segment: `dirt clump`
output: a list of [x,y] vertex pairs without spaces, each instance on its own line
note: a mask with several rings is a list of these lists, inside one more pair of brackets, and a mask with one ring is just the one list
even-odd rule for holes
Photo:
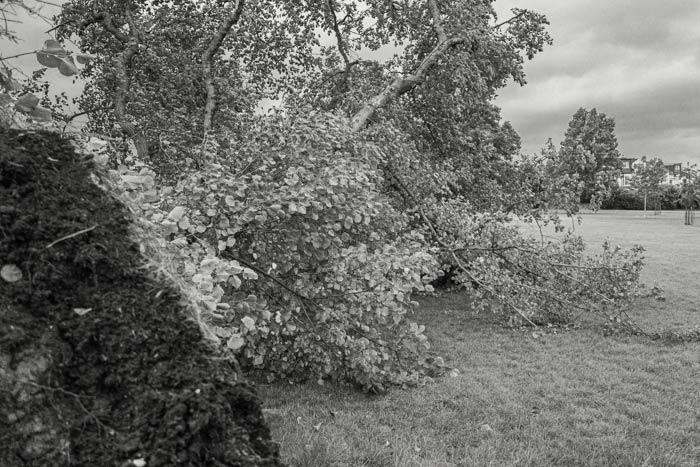
[[145,269],[137,246],[128,234],[129,220],[122,205],[90,181],[91,163],[75,152],[71,143],[55,133],[0,129],[0,356],[0,465],[5,466],[280,466],[277,445],[271,441],[254,388],[239,379],[226,362],[213,359],[197,325],[188,318],[177,291],[171,285],[153,278]]

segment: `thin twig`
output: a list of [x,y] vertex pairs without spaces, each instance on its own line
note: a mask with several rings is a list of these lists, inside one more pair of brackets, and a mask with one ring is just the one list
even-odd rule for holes
[[37,53],[37,51],[32,51],[28,52],[25,52],[10,56],[4,57],[0,57],[0,61],[3,61],[20,57]]
[[94,226],[78,231],[60,238],[52,242],[45,247],[47,249],[52,247],[58,243],[63,241],[93,230],[98,227],[98,225],[94,225]]
[[91,411],[82,403],[82,398],[91,398],[91,396],[83,396],[59,387],[52,387],[43,385],[22,379],[15,379],[20,383],[29,385],[45,391],[62,394],[73,398],[77,403],[83,412],[101,428],[111,434],[117,433],[117,430],[104,423]]
[[503,26],[507,24],[509,24],[515,21],[526,14],[527,11],[523,10],[523,11],[507,20],[493,26],[493,29],[498,29]]

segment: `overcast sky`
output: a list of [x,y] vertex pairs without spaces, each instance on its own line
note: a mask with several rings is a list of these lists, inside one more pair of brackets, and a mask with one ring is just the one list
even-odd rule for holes
[[[537,153],[550,136],[557,144],[561,141],[570,118],[579,107],[596,108],[615,119],[620,152],[628,156],[658,156],[667,162],[700,163],[700,0],[496,0],[495,5],[502,20],[507,18],[511,7],[528,8],[547,15],[555,43],[524,66],[529,79],[525,88],[512,84],[500,91],[498,100],[504,119],[511,121],[522,138],[524,153]],[[12,50],[23,51],[39,48],[47,37],[41,32],[48,28],[45,24],[28,22],[20,27],[26,42],[15,49],[4,40],[0,45],[5,56]],[[56,80],[61,88],[70,88],[70,80]],[[29,56],[24,63],[34,67],[34,58]],[[56,70],[49,70],[49,75],[57,74]]]
[[628,156],[659,156],[667,162],[688,162],[700,164],[700,0],[498,0],[495,4],[503,20],[511,7],[528,8],[547,15],[554,44],[525,65],[529,83],[524,87],[510,85],[501,91],[498,100],[504,119],[511,121],[523,139],[523,151],[528,154],[538,152],[549,136],[558,144],[561,140],[571,117],[579,107],[594,108],[615,119],[620,152]]

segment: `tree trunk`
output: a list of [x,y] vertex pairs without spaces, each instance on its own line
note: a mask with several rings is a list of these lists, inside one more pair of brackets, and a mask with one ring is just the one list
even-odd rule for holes
[[644,217],[646,217],[647,207],[647,193],[645,190],[644,195]]

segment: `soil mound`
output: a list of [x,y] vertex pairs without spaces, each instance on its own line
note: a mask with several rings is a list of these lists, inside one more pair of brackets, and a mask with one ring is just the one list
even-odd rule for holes
[[71,144],[55,133],[0,129],[0,350],[0,466],[26,466],[280,466],[277,445],[271,441],[254,388],[238,379],[226,362],[212,359],[196,324],[188,319],[176,290],[146,273],[137,245],[128,237],[129,222],[122,205],[90,182],[91,164],[75,152]]

